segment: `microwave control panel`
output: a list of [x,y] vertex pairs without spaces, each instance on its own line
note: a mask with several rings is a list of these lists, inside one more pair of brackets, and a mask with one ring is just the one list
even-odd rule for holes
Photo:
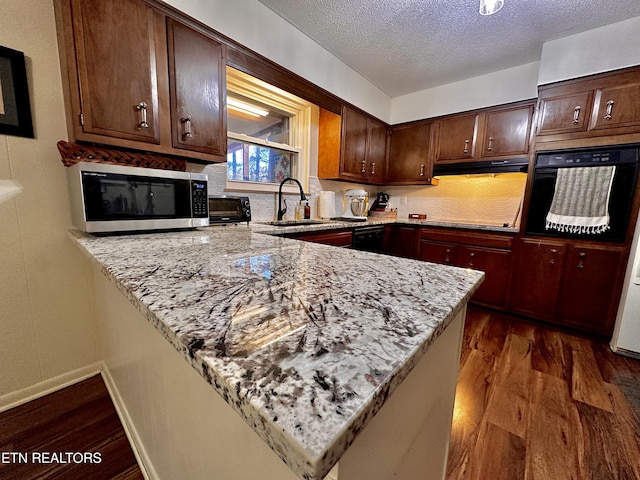
[[192,196],[192,213],[194,218],[208,218],[209,216],[208,204],[207,183],[206,181],[200,181],[192,180],[191,186]]

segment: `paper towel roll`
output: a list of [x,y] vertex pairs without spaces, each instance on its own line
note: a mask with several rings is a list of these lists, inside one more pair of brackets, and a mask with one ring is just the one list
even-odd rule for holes
[[318,198],[318,217],[323,218],[331,218],[335,217],[335,192],[331,191],[320,191]]

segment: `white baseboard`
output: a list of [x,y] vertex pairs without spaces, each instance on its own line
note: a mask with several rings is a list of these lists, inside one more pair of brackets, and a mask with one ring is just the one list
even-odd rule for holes
[[101,374],[124,429],[126,435],[128,439],[145,480],[160,480],[144,447],[142,440],[137,432],[115,383],[105,364]]
[[0,413],[23,404],[77,383],[90,377],[100,373],[104,366],[102,362],[98,362],[58,376],[28,387],[24,389],[0,396]]

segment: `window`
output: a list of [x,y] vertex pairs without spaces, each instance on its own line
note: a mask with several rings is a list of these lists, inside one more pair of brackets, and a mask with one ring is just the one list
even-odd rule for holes
[[311,120],[315,106],[301,99],[235,69],[227,66],[227,121],[228,125],[227,188],[232,189],[266,191],[274,191],[283,179],[289,177],[297,178],[306,190],[308,186],[309,154],[311,137]]

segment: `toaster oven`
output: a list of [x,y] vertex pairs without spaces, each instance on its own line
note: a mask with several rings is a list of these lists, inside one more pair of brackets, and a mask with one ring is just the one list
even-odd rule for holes
[[218,196],[209,196],[209,220],[210,224],[227,224],[247,222],[251,221],[251,211],[249,198],[245,196],[234,196],[220,195]]

